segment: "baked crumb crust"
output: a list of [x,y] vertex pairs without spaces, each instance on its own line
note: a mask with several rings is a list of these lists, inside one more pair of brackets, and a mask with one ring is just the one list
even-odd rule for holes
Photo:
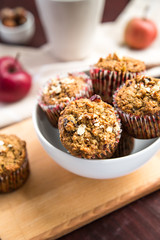
[[122,88],[120,88],[116,95],[115,101],[117,105],[117,107],[126,113],[130,113],[139,116],[143,116],[153,114],[159,111],[160,111],[160,79],[150,77],[146,76],[137,76],[136,78],[129,80],[126,81]]
[[78,94],[80,95],[85,94],[85,91],[88,90],[88,85],[87,80],[90,77],[85,74],[78,74],[77,76],[74,74],[69,73],[67,77],[58,78],[60,77],[52,78],[49,83],[50,84],[47,84],[43,90],[42,95],[42,102],[47,105],[64,105],[64,106],[69,102],[76,98]]
[[133,73],[137,72],[141,72],[145,71],[146,68],[144,62],[132,58],[126,57],[119,58],[116,53],[112,54],[114,55],[110,54],[105,58],[100,58],[98,62],[93,66],[100,68],[101,68],[112,71],[123,72],[133,72]]

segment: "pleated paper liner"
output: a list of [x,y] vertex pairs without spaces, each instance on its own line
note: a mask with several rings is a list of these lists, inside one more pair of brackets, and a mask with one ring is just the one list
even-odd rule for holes
[[155,138],[160,136],[160,111],[154,113],[149,115],[141,116],[133,115],[135,114],[126,113],[120,109],[117,105],[116,98],[118,92],[118,88],[114,95],[113,100],[113,104],[119,115],[121,119],[122,123],[123,126],[128,133],[129,134],[134,137],[140,139],[146,139]]
[[129,155],[132,151],[134,147],[134,138],[131,136],[123,129],[122,131],[120,140],[117,148],[113,156],[113,158],[122,157]]
[[4,173],[0,174],[0,193],[7,193],[13,191],[17,189],[23,185],[27,179],[29,175],[30,170],[29,169],[29,164],[27,156],[26,158],[20,167],[14,171],[3,174]]
[[[70,102],[71,101],[76,100],[82,98],[89,98],[93,93],[92,81],[91,80],[86,74],[82,73],[74,73],[71,75],[78,77],[84,77],[86,81],[86,86],[81,90],[73,97],[69,100],[67,100],[65,101],[67,102],[54,105],[48,105],[43,102],[42,97],[43,93],[43,89],[41,90],[39,95],[38,98],[38,102],[43,111],[45,112],[51,124],[55,127],[59,126],[58,125],[58,120],[61,112]],[[48,85],[51,82],[47,82]]]
[[113,99],[113,95],[116,89],[126,82],[126,80],[134,78],[138,75],[144,74],[144,72],[134,72],[136,73],[130,72],[123,72],[112,71],[104,69],[101,69],[94,66],[91,66],[90,72],[90,76],[92,80],[93,88],[94,92],[102,97],[102,100],[111,104],[112,104]]

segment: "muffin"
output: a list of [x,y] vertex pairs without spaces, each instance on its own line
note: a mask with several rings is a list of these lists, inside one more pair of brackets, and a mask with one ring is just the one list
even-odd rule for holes
[[73,155],[79,157],[89,159],[99,159],[110,158],[114,153],[117,147],[120,138],[121,128],[120,124],[120,120],[115,112],[114,108],[110,105],[106,103],[101,100],[100,96],[95,95],[88,99],[82,99],[76,100],[70,103],[64,110],[61,114],[58,124],[60,136],[60,139],[65,148]]
[[76,99],[78,99],[84,97],[89,97],[91,96],[93,92],[91,79],[89,79],[89,76],[84,73],[71,73],[73,74],[68,74],[68,76],[62,77],[57,77],[53,78],[48,82],[47,83],[41,91],[40,94],[38,101],[40,106],[45,113],[46,113],[49,120],[54,127],[57,127],[58,121],[60,114],[60,113],[68,104],[70,102]]
[[136,138],[145,139],[159,137],[160,135],[160,79],[144,76],[137,76],[135,79],[127,80],[125,84],[119,89],[115,92],[114,97],[114,105],[117,110],[122,121],[122,124],[129,134]]
[[134,147],[134,138],[131,136],[122,128],[121,136],[120,140],[118,144],[118,146],[113,156],[113,158],[122,157],[129,155],[132,151]]
[[100,58],[98,62],[94,65],[92,66],[90,70],[90,74],[92,81],[93,85],[94,93],[99,94],[102,98],[102,100],[112,104],[113,95],[116,89],[121,85],[128,79],[130,79],[137,76],[138,74],[142,74],[145,70],[145,66],[144,62],[134,59],[126,57],[122,57],[121,59],[114,53],[113,55],[109,54],[106,58]]
[[28,177],[29,173],[29,164],[27,156],[26,145],[26,143],[14,135],[0,135],[0,193],[5,193],[10,192],[17,189],[24,184],[24,183]]

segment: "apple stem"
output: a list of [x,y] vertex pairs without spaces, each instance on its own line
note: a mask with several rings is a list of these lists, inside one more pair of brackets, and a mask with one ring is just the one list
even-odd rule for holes
[[143,19],[147,19],[148,18],[148,14],[150,9],[150,5],[146,5],[144,9],[143,15]]
[[20,54],[21,53],[16,53],[15,60],[15,62],[19,60]]
[[12,73],[16,72],[16,67],[15,69],[16,63],[18,60],[20,55],[21,54],[17,53],[14,59],[13,65],[12,63],[9,68],[10,69],[8,69],[10,73]]

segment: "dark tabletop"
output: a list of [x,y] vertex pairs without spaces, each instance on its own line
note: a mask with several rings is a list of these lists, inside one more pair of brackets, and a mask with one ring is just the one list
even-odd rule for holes
[[[81,228],[67,235],[60,238],[60,240],[125,240],[160,240],[160,192],[157,191],[128,205],[116,211]],[[34,37],[28,45],[34,47],[38,47],[42,45],[47,42],[36,8],[34,0],[0,0],[0,8],[7,7],[23,6],[34,14],[36,23],[36,31]],[[110,21],[114,21],[119,14],[124,8],[129,1],[130,0],[106,0],[106,2],[102,21],[105,22]]]

